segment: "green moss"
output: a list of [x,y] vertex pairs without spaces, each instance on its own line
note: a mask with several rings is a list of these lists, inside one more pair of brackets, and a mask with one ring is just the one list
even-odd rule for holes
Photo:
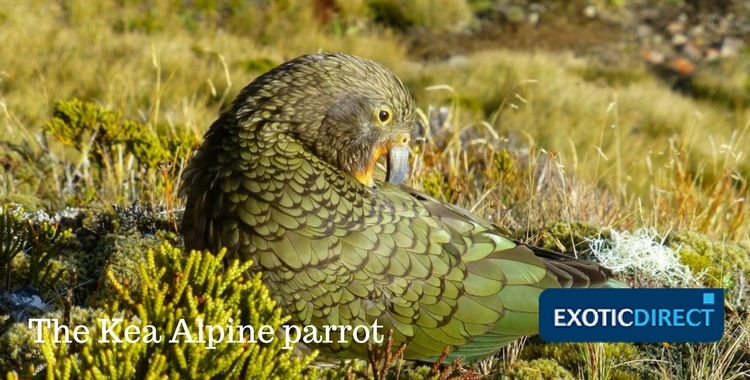
[[119,280],[128,282],[129,286],[137,288],[140,281],[137,268],[147,250],[155,248],[164,242],[176,242],[177,238],[174,232],[169,232],[169,227],[166,220],[158,218],[147,208],[137,204],[127,208],[101,208],[95,207],[67,212],[58,223],[60,228],[67,230],[66,234],[61,235],[50,249],[54,256],[64,258],[65,264],[76,268],[76,277],[77,281],[74,300],[76,305],[89,305],[97,299],[111,297],[114,293],[107,278],[102,275],[108,267]]
[[107,263],[107,267],[110,272],[109,276],[102,279],[97,296],[106,299],[116,295],[115,283],[112,282],[109,277],[116,279],[117,283],[126,284],[131,291],[135,292],[139,291],[141,284],[141,278],[139,275],[139,265],[146,259],[145,252],[156,249],[166,241],[174,242],[176,238],[175,234],[161,231],[154,235],[144,235],[131,230],[131,233],[125,236],[118,236],[110,241],[107,245],[107,249],[111,249],[108,253],[109,259]]
[[520,169],[520,165],[516,157],[515,157],[506,149],[501,149],[503,150],[493,152],[492,157],[492,165],[488,165],[489,172],[485,174],[485,177],[498,179],[502,183],[512,183],[520,180],[519,175]]
[[704,277],[704,285],[714,287],[725,287],[730,291],[737,290],[734,278],[738,271],[744,272],[745,276],[750,276],[750,248],[744,245],[733,243],[713,240],[703,235],[689,231],[683,231],[669,236],[667,244],[679,253],[683,262],[690,267],[694,273],[707,273]]
[[417,366],[407,371],[405,371],[404,376],[406,380],[419,380],[432,378],[430,377],[431,371],[431,367],[424,365],[420,366]]
[[578,257],[587,258],[586,253],[590,248],[589,243],[589,239],[600,237],[606,240],[609,236],[607,230],[597,226],[579,221],[567,222],[560,221],[549,224],[537,230],[532,231],[531,235],[536,237],[533,242],[534,244],[548,249],[565,252],[571,254],[574,252],[584,253]]
[[439,199],[445,199],[446,184],[446,180],[442,173],[436,170],[428,170],[423,172],[422,172],[418,179],[419,182],[421,182],[421,190],[430,195]]
[[[527,344],[521,355],[523,359],[529,361],[541,359],[548,359],[567,370],[570,374],[585,374],[589,377],[616,379],[630,379],[635,380],[641,378],[648,370],[637,360],[644,358],[635,345],[624,343],[570,343],[548,344],[544,343],[539,340],[532,340]],[[617,368],[613,368],[614,364],[618,364]],[[633,363],[624,365],[624,363]]]
[[506,375],[508,380],[527,380],[554,380],[552,379],[570,380],[574,379],[570,372],[555,361],[550,359],[535,359],[530,361],[524,360],[518,360],[511,366]]

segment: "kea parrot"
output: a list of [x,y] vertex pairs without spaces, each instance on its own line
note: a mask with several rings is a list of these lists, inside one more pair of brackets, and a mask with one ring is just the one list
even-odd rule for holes
[[[226,247],[229,256],[253,261],[272,297],[291,318],[290,323],[309,326],[383,326],[381,333],[392,329],[394,347],[406,343],[404,359],[434,360],[448,347],[448,361],[460,357],[470,361],[489,357],[519,337],[538,333],[539,294],[547,288],[619,286],[609,270],[598,264],[516,242],[502,235],[496,227],[476,215],[402,184],[408,172],[409,141],[416,124],[415,102],[406,87],[392,72],[379,63],[346,54],[325,52],[304,55],[287,62],[258,77],[240,92],[233,104],[211,126],[182,175],[181,195],[187,198],[182,227],[186,249],[217,251]],[[347,339],[316,345],[325,353],[341,358],[366,357],[367,344],[355,342],[349,329]],[[386,164],[385,180],[378,180],[380,157]]]

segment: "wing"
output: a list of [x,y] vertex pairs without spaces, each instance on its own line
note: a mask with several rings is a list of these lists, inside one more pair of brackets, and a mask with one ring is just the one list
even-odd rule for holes
[[[188,248],[232,247],[232,254],[254,261],[276,301],[292,316],[293,322],[308,325],[370,325],[377,320],[384,330],[393,329],[396,343],[408,342],[405,357],[412,359],[437,358],[446,346],[452,347],[451,358],[462,356],[471,359],[486,357],[522,335],[537,333],[538,295],[546,288],[565,286],[593,286],[603,284],[609,274],[594,264],[587,264],[550,251],[536,251],[505,238],[490,224],[464,210],[405,187],[384,184],[375,189],[367,187],[308,152],[294,138],[281,134],[274,136],[276,142],[260,146],[248,141],[243,149],[225,150],[227,140],[237,144],[237,138],[217,128],[217,133],[208,136],[185,175],[184,191],[189,195],[183,224]],[[338,339],[320,347],[341,356],[365,357],[366,345],[352,343],[352,331],[347,331],[343,342]],[[193,175],[203,170],[203,178]]]
[[[310,152],[314,151],[342,167],[350,167],[361,157],[352,147],[370,148],[360,140],[374,137],[372,125],[355,122],[364,116],[341,100],[351,96],[365,99],[395,96],[406,126],[412,125],[413,101],[396,77],[380,66],[348,56],[331,54],[299,57],[261,76],[240,92],[231,109],[214,123],[184,173],[181,193],[187,196],[183,225],[186,249],[218,249],[226,246],[232,255],[254,262],[254,270],[262,271],[265,284],[294,322],[309,325],[350,327],[322,347],[344,356],[365,356],[365,344],[353,344],[351,326],[370,325],[374,322],[394,331],[396,343],[408,342],[406,358],[429,359],[438,356],[447,345],[454,355],[472,359],[488,356],[517,337],[537,332],[538,297],[543,289],[564,286],[591,286],[603,283],[609,275],[600,268],[548,251],[534,250],[503,237],[492,225],[457,207],[439,201],[411,189],[384,184],[375,189],[366,186]],[[351,144],[347,152],[336,151],[344,144]]]
[[224,147],[227,141],[231,140],[231,135],[226,127],[232,123],[231,118],[228,113],[224,113],[212,125],[201,144],[194,154],[182,177],[180,196],[187,198],[181,226],[186,250],[199,250],[208,249],[216,253],[222,246],[221,241],[216,237],[220,221],[225,215],[223,202],[226,192],[219,188],[221,176],[231,164],[231,152]]

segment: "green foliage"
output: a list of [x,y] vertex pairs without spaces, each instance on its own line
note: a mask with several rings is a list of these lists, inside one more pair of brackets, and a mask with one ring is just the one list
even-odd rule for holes
[[745,285],[737,283],[743,279],[737,277],[743,272],[744,278],[750,277],[750,250],[748,246],[729,242],[713,240],[704,235],[689,231],[682,231],[669,236],[668,245],[679,253],[683,262],[690,267],[694,273],[705,273],[703,279],[705,286],[726,288],[728,292],[735,292]]
[[[131,291],[139,291],[142,277],[138,266],[145,260],[145,250],[158,248],[163,242],[175,241],[175,234],[166,231],[167,225],[147,209],[136,205],[129,208],[71,210],[52,218],[41,212],[33,215],[25,214],[19,209],[12,209],[7,206],[0,210],[0,241],[16,243],[16,248],[5,252],[17,251],[18,247],[23,248],[11,262],[9,277],[11,290],[24,286],[31,286],[39,292],[49,308],[58,309],[46,315],[31,314],[36,318],[54,318],[60,321],[69,320],[92,327],[93,321],[76,315],[86,315],[92,311],[82,305],[102,305],[120,296],[106,276],[101,275],[107,268],[120,284],[126,283]],[[0,374],[12,369],[29,374],[43,362],[39,344],[27,339],[29,331],[26,323],[13,320],[9,317],[0,317]],[[5,275],[0,288],[5,289]],[[4,273],[4,267],[0,267],[0,273]],[[6,248],[14,248],[3,243]],[[63,313],[63,309],[72,311]]]
[[607,230],[597,226],[578,221],[567,222],[559,221],[545,226],[537,230],[532,230],[530,235],[535,237],[533,241],[534,244],[548,249],[564,252],[569,254],[578,253],[578,257],[586,258],[585,253],[590,250],[589,239],[596,238],[602,238],[606,240],[611,235]]
[[336,12],[336,17],[335,22],[341,23],[350,30],[360,28],[370,22],[373,17],[373,10],[368,3],[371,0],[335,0],[334,4]]
[[554,360],[541,358],[529,361],[523,360],[516,361],[511,367],[507,373],[507,379],[515,380],[516,379],[520,380],[524,379],[533,380],[571,380],[575,378],[569,372]]
[[[155,204],[157,198],[163,198],[165,203],[170,203],[174,190],[173,179],[169,174],[180,171],[175,163],[181,163],[181,158],[188,154],[197,141],[195,136],[183,129],[158,135],[152,126],[122,119],[122,113],[104,108],[90,102],[73,99],[68,101],[56,101],[53,105],[52,117],[44,126],[44,131],[54,139],[66,146],[74,148],[83,156],[80,162],[64,164],[73,166],[64,172],[69,176],[67,183],[77,187],[70,192],[79,193],[69,203],[90,203],[99,198],[114,198],[117,203],[142,198],[151,199]],[[80,171],[84,172],[82,176],[74,175]]]
[[[113,142],[118,142],[119,129],[116,129],[121,117],[121,112],[107,110],[89,102],[83,102],[77,99],[69,101],[56,101],[53,105],[52,119],[45,126],[45,132],[49,133],[64,144],[74,147],[80,151],[86,151],[92,134],[96,134],[97,149],[102,149],[102,145],[108,146]],[[97,153],[101,156],[101,152],[90,152],[95,158]]]
[[3,271],[4,287],[4,291],[10,291],[11,264],[15,257],[23,252],[30,236],[30,230],[26,223],[22,222],[21,212],[9,210],[8,206],[4,206],[0,212],[0,267]]
[[36,367],[43,363],[40,346],[32,342],[36,339],[34,331],[24,324],[20,323],[16,323],[11,325],[7,331],[0,335],[0,373],[4,374],[9,371],[15,371],[24,378],[30,378],[32,377]]
[[446,180],[443,174],[436,170],[431,170],[427,171],[423,171],[418,179],[421,183],[421,190],[428,194],[439,199],[446,199],[447,197],[445,193],[449,190]]
[[507,149],[502,149],[504,150],[494,152],[492,158],[492,165],[488,167],[491,168],[489,173],[487,173],[489,177],[498,176],[504,182],[512,182],[518,180],[519,172],[520,170],[518,160],[514,157],[511,154]]
[[[283,340],[275,339],[270,344],[219,342],[214,349],[206,349],[205,344],[187,342],[184,337],[173,343],[169,343],[181,320],[185,321],[193,338],[198,334],[197,320],[201,319],[205,325],[252,325],[255,331],[265,324],[277,330],[286,319],[270,298],[258,275],[247,277],[246,273],[253,263],[233,261],[224,270],[223,251],[216,256],[206,252],[192,252],[188,255],[166,243],[156,250],[149,250],[140,266],[141,287],[135,292],[122,283],[109,270],[108,277],[118,294],[117,299],[106,302],[101,319],[123,318],[122,322],[114,326],[115,336],[124,337],[126,331],[140,330],[142,342],[136,342],[90,339],[79,347],[63,343],[55,344],[49,331],[45,328],[45,340],[41,348],[46,364],[47,378],[63,379],[118,378],[269,378],[289,379],[300,377],[305,366],[311,362],[315,355],[300,359],[292,357],[292,350],[283,350]],[[90,326],[92,337],[102,336],[101,323]],[[146,342],[149,331],[155,331],[150,342]]]
[[64,230],[49,251],[56,257],[60,257],[67,266],[75,268],[75,290],[71,302],[75,305],[90,305],[117,295],[104,273],[107,268],[120,282],[127,282],[132,290],[137,290],[141,279],[138,267],[144,259],[146,250],[158,248],[164,241],[173,243],[177,240],[174,232],[169,232],[167,221],[142,205],[137,204],[127,208],[104,208],[94,207],[86,209],[72,210],[59,217],[58,228]]
[[[33,378],[35,373],[38,379],[41,375],[37,373],[45,366],[45,359],[43,355],[43,345],[36,342],[38,330],[34,328],[29,328],[28,322],[12,324],[8,331],[0,336],[0,373],[11,371],[18,373],[23,378]],[[66,312],[60,310],[34,316],[34,318],[56,320],[61,324],[72,326],[93,326],[102,314],[102,310],[94,308],[85,308],[73,306]]]
[[409,371],[405,371],[404,376],[405,380],[417,380],[430,379],[431,370],[430,366],[422,365],[421,366],[417,366],[413,368]]
[[62,231],[45,221],[38,225],[30,224],[31,232],[30,249],[26,257],[26,266],[25,276],[28,280],[26,282],[32,285],[42,294],[48,297],[55,295],[59,292],[59,289],[66,281],[70,271],[69,264],[64,262],[60,262],[56,252],[59,242],[69,238],[71,232],[68,230]]
[[[564,368],[571,374],[586,374],[587,378],[634,380],[642,377],[646,369],[636,361],[641,355],[635,345],[624,343],[566,343],[544,344],[537,340],[528,345],[522,353],[522,358],[526,360],[533,360],[546,359]],[[536,367],[538,371],[542,371],[540,367],[546,367],[548,372],[556,368],[548,362],[542,362]],[[612,366],[618,364],[617,368]]]
[[33,223],[28,219],[24,219],[23,209],[12,209],[7,205],[0,208],[0,272],[3,283],[0,289],[10,291],[18,287],[30,285],[36,288],[40,293],[49,298],[55,295],[58,290],[57,287],[64,283],[68,270],[68,265],[56,260],[56,247],[59,241],[69,236],[70,231],[60,231],[48,222]]
[[124,150],[133,156],[142,164],[154,169],[162,161],[174,159],[177,154],[185,154],[194,143],[196,139],[183,133],[172,138],[157,135],[151,126],[141,124],[131,121],[122,121],[122,112],[109,110],[90,102],[85,102],[78,99],[73,99],[68,101],[56,101],[53,105],[52,119],[45,124],[45,131],[64,144],[75,148],[82,153],[87,153],[90,159],[100,166],[104,166],[109,162],[114,162],[112,154],[119,151]]

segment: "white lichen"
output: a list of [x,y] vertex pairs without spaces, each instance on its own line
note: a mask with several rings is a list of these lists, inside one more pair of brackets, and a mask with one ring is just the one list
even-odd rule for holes
[[595,238],[589,240],[592,252],[601,264],[611,269],[616,273],[633,273],[657,279],[664,282],[671,287],[689,287],[694,286],[698,283],[702,273],[694,274],[687,265],[681,263],[679,253],[664,244],[664,238],[657,233],[653,228],[637,230],[633,233],[610,230],[611,239]]

